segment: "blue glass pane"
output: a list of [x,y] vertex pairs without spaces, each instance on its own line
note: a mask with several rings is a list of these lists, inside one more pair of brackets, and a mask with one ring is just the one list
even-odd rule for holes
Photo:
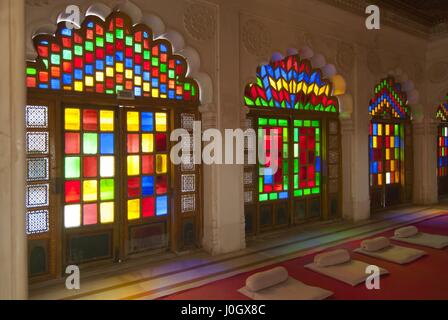
[[168,213],[167,196],[156,197],[156,215],[158,216],[165,215]]
[[114,152],[114,135],[110,133],[105,134],[105,133],[100,135],[100,150],[101,154],[113,154]]
[[85,71],[87,75],[93,75],[93,65],[88,64],[88,65],[85,66]]
[[119,61],[123,61],[123,52],[121,51],[117,51],[116,54],[116,60]]
[[282,192],[280,193],[279,194],[279,199],[287,199],[288,197],[288,193],[286,192]]
[[148,132],[152,132],[153,130],[153,113],[151,112],[143,112],[141,113],[142,121],[142,131]]
[[154,177],[152,176],[146,176],[142,177],[142,195],[145,196],[150,196],[154,194]]
[[68,85],[72,83],[72,76],[69,74],[63,74],[63,84]]

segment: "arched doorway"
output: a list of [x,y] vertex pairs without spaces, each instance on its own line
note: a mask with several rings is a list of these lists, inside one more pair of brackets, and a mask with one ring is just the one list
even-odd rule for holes
[[278,143],[277,172],[264,171],[269,165],[258,162],[254,165],[246,165],[244,173],[246,234],[255,234],[318,219],[328,219],[341,216],[341,166],[339,110],[338,99],[332,95],[332,84],[327,80],[322,78],[321,70],[312,69],[310,62],[302,59],[296,54],[257,68],[257,82],[248,84],[245,93],[245,104],[250,110],[248,117],[249,126],[255,130],[258,141],[267,141],[263,145],[267,159],[271,158],[271,142],[274,138]]
[[438,187],[438,193],[439,197],[444,197],[448,196],[448,105],[446,102],[438,106],[436,116],[439,121],[437,140],[437,165]]
[[370,100],[369,113],[371,117],[369,139],[369,162],[371,206],[373,211],[384,209],[411,202],[412,196],[412,138],[411,111],[405,93],[401,90],[401,86],[391,77],[382,80],[375,88],[375,96]]
[[29,240],[29,261],[32,279],[41,280],[59,276],[66,265],[77,264],[89,267],[168,250],[177,251],[199,244],[201,232],[201,206],[199,196],[201,190],[200,167],[187,160],[176,166],[169,159],[171,144],[169,137],[171,130],[182,127],[191,133],[193,121],[199,119],[199,86],[194,80],[186,77],[187,64],[184,58],[174,54],[170,42],[164,39],[154,39],[150,28],[141,24],[134,25],[126,14],[114,10],[105,20],[93,15],[87,16],[79,29],[69,29],[65,22],[60,22],[54,35],[38,35],[33,40],[39,57],[27,63],[28,104],[26,108],[27,187],[26,192],[27,218],[27,232]]

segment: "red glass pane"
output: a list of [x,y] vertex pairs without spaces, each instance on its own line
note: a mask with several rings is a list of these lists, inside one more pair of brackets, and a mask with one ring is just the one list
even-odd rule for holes
[[150,198],[146,198],[142,199],[142,213],[143,217],[152,217],[155,215],[154,212],[154,198],[152,197],[148,197]]
[[82,68],[83,66],[83,62],[82,58],[78,57],[75,57],[74,60],[74,64],[75,68]]
[[36,79],[32,77],[27,77],[27,87],[36,87]]
[[158,176],[156,179],[156,193],[159,195],[167,193],[167,176],[165,175],[163,176]]
[[116,79],[117,83],[122,83],[123,81],[123,75],[121,74],[116,74]]
[[153,174],[154,172],[154,159],[153,155],[146,155],[142,156],[142,174],[149,175]]
[[140,139],[139,134],[128,134],[127,137],[127,149],[128,153],[139,153],[140,148]]
[[84,130],[92,131],[96,131],[98,127],[98,114],[96,110],[85,109],[84,111],[83,109],[83,126]]
[[85,204],[83,207],[83,225],[92,225],[97,224],[97,204]]
[[128,181],[128,197],[131,198],[139,197],[141,192],[140,191],[140,178],[129,178]]
[[97,157],[84,157],[83,160],[83,176],[86,178],[90,178],[97,177],[98,173],[98,162]]
[[104,49],[101,48],[97,48],[96,51],[96,57],[100,59],[104,59]]
[[43,71],[39,72],[39,80],[42,82],[48,82],[48,72],[41,72]]
[[85,56],[86,63],[93,63],[94,57],[92,53],[86,53]]
[[63,62],[63,72],[66,73],[71,73],[72,71],[72,66],[71,62]]
[[48,47],[44,46],[38,46],[38,52],[39,56],[44,57],[48,57]]
[[65,184],[65,202],[68,203],[76,203],[80,202],[81,198],[81,183],[78,179],[74,181],[66,181]]
[[54,43],[51,45],[51,50],[54,52],[60,52],[60,46]]
[[79,154],[80,152],[80,133],[65,133],[65,153],[68,154]]
[[159,133],[157,134],[156,135],[156,151],[160,152],[161,151],[166,151],[167,147],[167,135],[164,133]]

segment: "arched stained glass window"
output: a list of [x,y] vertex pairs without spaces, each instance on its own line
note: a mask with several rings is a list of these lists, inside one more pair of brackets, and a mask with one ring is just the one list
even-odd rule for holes
[[173,55],[171,44],[166,40],[162,39],[154,40],[151,29],[141,24],[133,26],[129,18],[125,15],[117,12],[112,14],[104,21],[95,16],[89,16],[84,21],[80,29],[68,29],[65,22],[60,22],[55,35],[39,35],[33,38],[38,55],[36,62],[29,62],[27,66],[27,88],[34,88],[114,95],[124,90],[132,91],[136,97],[147,97],[177,101],[198,103],[199,99],[199,93],[197,84],[194,80],[186,78],[187,64],[181,56]]
[[369,139],[370,186],[371,192],[371,205],[374,210],[388,207],[410,201],[411,193],[411,183],[412,161],[411,144],[412,138],[410,120],[411,122],[411,114],[406,95],[401,89],[400,84],[395,82],[393,78],[390,77],[382,80],[375,88],[374,96],[371,100],[369,106],[369,112],[371,117]]
[[[320,70],[312,69],[309,61],[295,55],[257,68],[257,82],[248,84],[245,91],[245,103],[250,109],[247,127],[252,128],[256,131],[258,140],[262,141],[268,162],[266,164],[246,165],[244,175],[246,227],[247,235],[301,223],[308,220],[335,217],[340,214],[340,145],[339,110],[338,99],[332,95],[332,84],[323,78]],[[274,167],[270,164],[274,160],[272,152],[276,152],[277,163]],[[279,150],[273,150],[274,139]],[[279,168],[274,173],[271,169],[275,167]]]
[[192,157],[186,157],[181,165],[172,165],[169,158],[171,145],[169,138],[172,129],[183,128],[192,135],[192,122],[199,119],[198,109],[200,92],[196,81],[186,76],[188,66],[184,58],[173,53],[171,43],[165,39],[154,39],[151,29],[141,24],[134,25],[126,14],[114,11],[104,21],[96,16],[87,16],[79,29],[68,29],[65,22],[60,22],[54,35],[38,35],[33,39],[37,53],[36,61],[27,61],[26,78],[28,90],[28,105],[26,109],[27,137],[27,231],[30,247],[45,255],[44,259],[33,261],[35,255],[30,256],[30,270],[40,270],[30,275],[34,278],[45,279],[58,276],[67,264],[89,264],[99,261],[117,261],[164,250],[181,250],[198,245],[201,208],[199,197],[202,185],[199,178],[200,166],[191,163]]
[[438,192],[439,196],[444,196],[448,195],[448,103],[446,102],[439,105],[437,109],[436,116],[439,121],[438,129],[437,144],[437,164],[438,186]]

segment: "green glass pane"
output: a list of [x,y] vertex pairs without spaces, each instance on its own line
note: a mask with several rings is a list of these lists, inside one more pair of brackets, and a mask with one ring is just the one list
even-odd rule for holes
[[294,142],[299,142],[299,132],[298,128],[294,128]]
[[267,201],[268,199],[268,195],[266,194],[260,194],[259,197],[259,201]]
[[73,178],[79,178],[80,176],[80,157],[65,157],[65,177],[66,179]]
[[264,126],[268,124],[266,123],[268,123],[266,118],[260,118],[258,119],[258,123],[260,126]]
[[133,45],[133,38],[130,36],[126,36],[126,45],[131,46]]
[[306,196],[311,194],[311,189],[304,189],[304,195]]
[[160,70],[162,73],[166,73],[167,71],[167,65],[162,63],[160,66]]
[[84,154],[97,154],[98,146],[98,134],[94,133],[84,133],[83,136],[83,150]]
[[293,179],[294,189],[298,189],[299,185],[299,182],[298,175],[294,175],[294,181]]
[[320,188],[316,187],[318,188],[313,188],[312,190],[312,194],[319,194],[320,192]]
[[319,121],[315,120],[313,121],[312,122],[312,126],[315,127],[319,127]]
[[93,47],[93,42],[91,41],[86,41],[85,43],[85,47],[87,51],[93,51],[94,45]]
[[107,34],[106,32],[106,42],[112,43],[114,40],[113,34],[108,32]]
[[169,70],[168,73],[168,75],[170,79],[174,79],[175,78],[175,74],[174,70]]
[[113,200],[114,200],[114,180],[112,179],[102,179],[100,182],[100,198],[102,201]]
[[151,51],[145,50],[143,54],[143,56],[145,60],[149,60],[150,58],[150,52]]
[[30,67],[26,68],[26,71],[27,75],[36,75],[37,71],[36,72],[36,68],[35,68]]
[[310,127],[311,125],[311,121],[309,120],[305,120],[304,123],[305,128],[306,127]]
[[277,193],[270,193],[269,196],[269,200],[277,200],[278,198],[278,197]]
[[153,58],[152,59],[152,66],[153,66],[157,67],[159,64],[159,59],[155,57]]
[[299,163],[298,159],[295,159],[294,162],[294,173],[298,173],[299,171]]
[[302,197],[303,195],[303,191],[301,190],[298,190],[294,191],[294,196],[297,197]]
[[278,123],[280,124],[278,125],[285,127],[283,126],[288,126],[288,121],[283,119],[280,119]]
[[96,46],[99,47],[103,47],[104,45],[104,39],[101,37],[96,37]]
[[51,63],[54,64],[60,64],[60,56],[55,54],[52,54],[51,57]]
[[259,193],[262,193],[263,191],[263,178],[261,177],[259,177]]
[[46,68],[48,68],[48,59],[42,59],[43,63],[44,63]]
[[294,120],[294,126],[298,127],[302,127],[303,124],[302,120]]
[[142,48],[141,44],[137,44],[139,43],[135,44],[135,52],[140,53],[142,52]]
[[74,48],[75,55],[81,56],[83,52],[83,50],[82,46],[78,45],[75,45]]
[[315,182],[316,180],[316,185],[319,186],[320,186],[320,173],[316,173]]
[[184,87],[186,91],[187,89],[187,91],[190,90],[191,86],[190,83],[185,83]]
[[119,39],[123,39],[123,30],[121,29],[117,29],[116,32],[116,38]]
[[277,124],[277,119],[269,119],[268,123],[269,123],[270,126],[276,126]]
[[63,50],[63,59],[66,60],[71,60],[72,58],[72,54],[71,50]]

